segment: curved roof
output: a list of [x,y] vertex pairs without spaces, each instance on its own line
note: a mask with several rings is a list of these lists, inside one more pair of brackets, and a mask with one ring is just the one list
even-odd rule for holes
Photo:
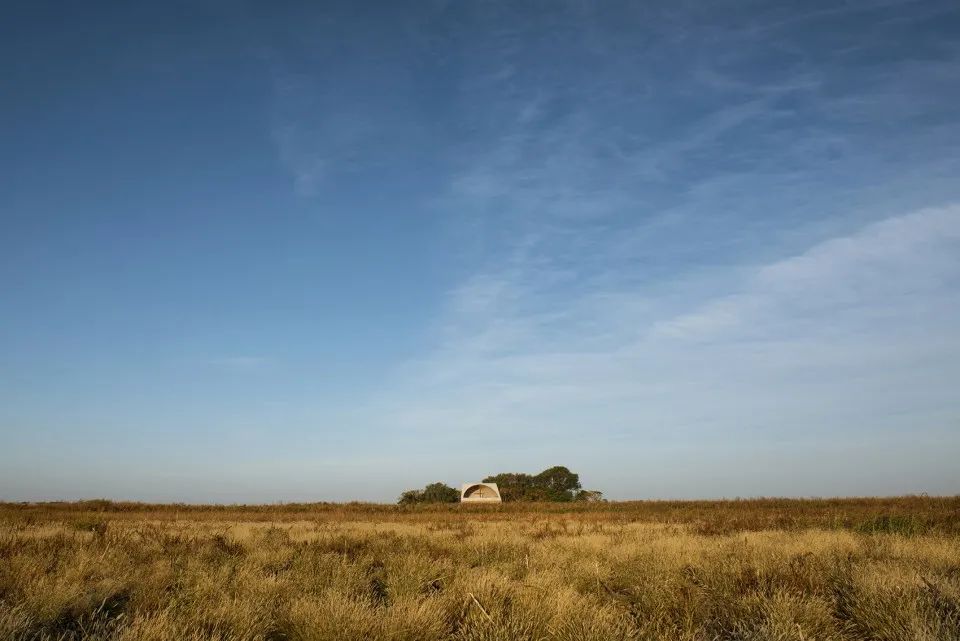
[[[474,482],[476,483],[466,483],[461,486],[460,497],[462,501],[502,501],[497,483]],[[482,492],[485,488],[489,493]]]

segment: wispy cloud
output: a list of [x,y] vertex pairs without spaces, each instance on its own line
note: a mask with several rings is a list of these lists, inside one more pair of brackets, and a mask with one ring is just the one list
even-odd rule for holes
[[785,433],[816,434],[820,429],[882,430],[893,415],[917,428],[930,427],[931,415],[943,426],[960,419],[950,382],[960,376],[960,345],[953,329],[959,313],[960,206],[909,213],[874,224],[848,236],[823,241],[794,257],[759,266],[730,286],[734,294],[686,301],[696,309],[678,314],[672,302],[647,298],[642,290],[598,292],[557,300],[535,310],[524,310],[513,282],[476,280],[453,293],[445,342],[434,354],[410,364],[395,395],[383,406],[397,427],[438,438],[461,439],[479,429],[521,445],[544,438],[577,439],[598,428],[612,439],[676,438],[707,425],[731,435],[752,429]]
[[960,206],[923,210],[874,223],[851,235],[827,240],[796,256],[765,265],[754,271],[737,293],[708,302],[695,312],[680,315],[655,325],[652,333],[654,337],[711,338],[723,332],[737,331],[752,334],[770,330],[770,325],[811,321],[825,325],[824,329],[842,326],[848,329],[857,320],[863,321],[863,332],[895,319],[908,324],[917,312],[915,304],[925,305],[944,297],[939,307],[954,308],[951,285],[960,272],[957,251],[960,247]]
[[[506,46],[491,63],[486,82],[504,89],[493,113],[495,136],[470,143],[440,202],[465,250],[473,273],[451,291],[437,328],[436,349],[406,363],[393,388],[373,405],[386,425],[451,442],[493,434],[519,447],[553,438],[587,443],[594,428],[610,439],[634,444],[654,435],[659,439],[733,437],[755,430],[802,439],[833,428],[852,435],[908,422],[919,429],[941,429],[960,420],[960,410],[946,381],[959,377],[957,341],[960,207],[923,208],[951,200],[939,176],[956,164],[950,142],[929,145],[906,172],[889,153],[909,143],[898,137],[876,140],[883,119],[939,113],[930,84],[865,66],[855,84],[843,89],[836,71],[819,63],[808,50],[798,55],[789,40],[755,31],[754,48],[726,45],[744,34],[712,26],[699,44],[694,36],[654,43],[644,53],[651,60],[668,58],[679,41],[689,48],[690,73],[651,80],[666,94],[649,103],[636,98],[649,68],[637,67],[628,87],[615,63],[599,65],[584,84],[535,83],[525,92],[523,54]],[[773,78],[742,75],[774,46],[788,65]],[[620,61],[626,56],[615,41],[591,44],[590,55]],[[932,121],[912,130],[913,141],[942,126],[960,134],[957,124]],[[854,102],[873,114],[865,126],[850,127]],[[905,105],[887,96],[911,91],[923,95]],[[670,114],[652,106],[669,103],[683,113]],[[946,48],[940,52],[955,65],[957,58]],[[811,22],[833,14],[803,16]]]
[[[492,438],[535,449],[555,440],[589,451],[596,438],[630,447],[694,439],[810,439],[834,429],[852,440],[905,424],[930,434],[960,419],[948,382],[958,377],[958,212],[955,176],[960,170],[960,127],[943,93],[960,69],[960,50],[944,35],[930,32],[921,50],[892,50],[901,31],[921,25],[933,14],[893,2],[813,8],[755,6],[738,12],[720,6],[595,6],[573,2],[531,22],[521,8],[499,3],[476,5],[455,19],[441,7],[419,20],[403,37],[417,44],[402,65],[374,65],[382,101],[356,100],[364,92],[341,72],[280,86],[286,108],[276,130],[279,151],[307,194],[356,159],[365,170],[392,171],[395,149],[405,144],[431,157],[432,213],[443,220],[456,276],[434,320],[432,345],[398,367],[394,380],[359,413],[399,447],[411,433],[451,447]],[[432,81],[419,84],[403,71],[429,68]],[[424,87],[444,108],[418,95]],[[392,131],[398,110],[407,124]],[[440,45],[444,64],[430,63]],[[344,110],[337,95],[353,96]]]

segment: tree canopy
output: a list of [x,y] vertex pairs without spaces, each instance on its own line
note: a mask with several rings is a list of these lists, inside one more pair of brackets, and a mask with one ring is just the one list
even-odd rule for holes
[[459,501],[459,492],[455,489],[441,482],[437,482],[426,485],[423,490],[408,490],[402,493],[398,501],[399,504],[404,505],[423,503],[451,503]]
[[575,500],[581,487],[578,474],[572,472],[564,466],[554,466],[534,475],[523,473],[502,473],[485,478],[483,482],[492,482],[498,484],[503,501],[547,501],[562,502]]

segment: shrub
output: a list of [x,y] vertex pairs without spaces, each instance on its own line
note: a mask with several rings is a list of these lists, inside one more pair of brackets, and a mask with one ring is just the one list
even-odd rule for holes
[[423,490],[408,490],[402,493],[397,502],[402,505],[408,505],[420,503],[456,503],[459,499],[459,492],[455,489],[441,482],[437,482],[426,485]]

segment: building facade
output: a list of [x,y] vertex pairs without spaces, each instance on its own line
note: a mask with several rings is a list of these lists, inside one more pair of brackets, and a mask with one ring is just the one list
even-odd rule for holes
[[478,482],[476,483],[466,483],[461,486],[460,499],[460,503],[501,503],[502,499],[496,483],[488,483]]

